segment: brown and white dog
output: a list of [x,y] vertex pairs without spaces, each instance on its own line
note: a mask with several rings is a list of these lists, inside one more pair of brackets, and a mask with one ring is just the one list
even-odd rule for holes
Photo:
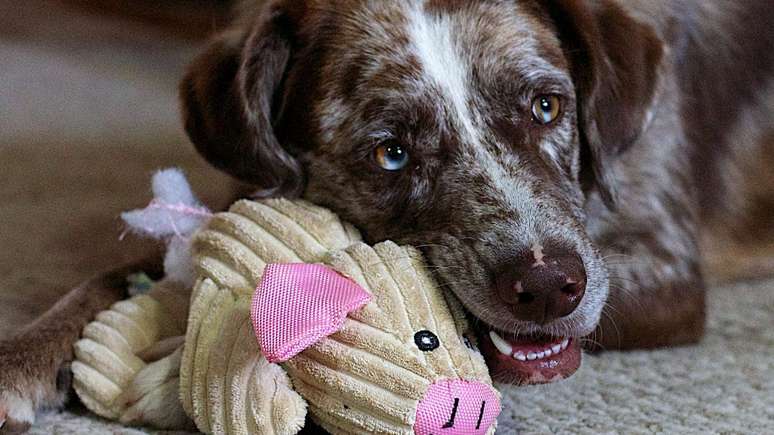
[[[733,177],[755,151],[757,133],[769,128],[774,98],[774,10],[768,0],[655,2],[603,0],[276,0],[258,7],[255,1],[234,27],[217,38],[193,64],[181,87],[187,131],[199,151],[217,167],[262,189],[261,195],[301,196],[330,208],[359,227],[370,242],[388,239],[422,248],[439,281],[461,300],[480,329],[481,342],[494,376],[501,381],[523,384],[547,382],[571,375],[579,366],[581,345],[600,349],[643,348],[693,343],[703,335],[704,291],[697,237],[700,225],[719,211],[742,181]],[[119,291],[91,289],[92,309],[74,313],[66,301],[45,316],[74,327],[68,334],[45,329],[45,319],[16,338],[0,343],[0,418],[9,427],[25,427],[40,407],[62,403],[56,380],[78,328],[99,308],[117,299]],[[83,288],[68,297],[84,301]],[[32,347],[21,342],[33,338],[42,345]]]

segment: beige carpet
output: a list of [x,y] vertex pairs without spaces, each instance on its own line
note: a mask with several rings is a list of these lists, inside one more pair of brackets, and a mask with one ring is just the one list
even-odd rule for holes
[[[774,434],[774,280],[722,286],[712,291],[708,335],[700,346],[650,352],[610,352],[599,355],[585,355],[582,367],[576,375],[561,383],[547,386],[503,389],[505,397],[498,433],[547,434],[594,434],[613,433],[642,434],[657,433],[680,434]],[[46,416],[32,431],[36,434],[90,434],[115,433],[131,435],[142,433],[67,412]]]
[[[94,273],[147,252],[149,246],[131,239],[119,242],[120,227],[117,217],[121,211],[146,203],[148,175],[155,169],[177,164],[187,170],[195,188],[211,206],[223,205],[230,190],[228,182],[196,157],[179,126],[175,87],[184,65],[196,51],[196,44],[128,20],[97,18],[48,0],[0,1],[0,129],[0,339],[50,306],[63,292]],[[528,433],[774,433],[774,280],[716,286],[711,295],[709,336],[701,346],[665,351],[587,356],[581,371],[565,383],[510,391],[500,427]],[[33,429],[34,434],[135,434],[140,432],[111,425],[88,416],[76,406],[63,413],[46,415]],[[753,265],[744,275],[774,274],[771,259]],[[728,264],[728,256],[719,255],[716,263]]]

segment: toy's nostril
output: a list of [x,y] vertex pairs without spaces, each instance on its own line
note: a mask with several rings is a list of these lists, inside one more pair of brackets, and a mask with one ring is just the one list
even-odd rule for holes
[[435,383],[430,386],[418,406],[414,428],[416,434],[421,435],[440,434],[447,435],[478,434],[482,435],[486,433],[495,421],[500,411],[500,402],[497,394],[492,387],[483,383],[463,380],[443,380]]
[[448,421],[441,427],[445,429],[454,427],[454,425],[459,404],[459,398],[455,398],[449,421]]
[[486,401],[482,401],[481,407],[479,413],[479,417],[478,417],[475,429],[478,430],[480,429],[482,424],[484,415],[487,408],[486,407],[487,403]]

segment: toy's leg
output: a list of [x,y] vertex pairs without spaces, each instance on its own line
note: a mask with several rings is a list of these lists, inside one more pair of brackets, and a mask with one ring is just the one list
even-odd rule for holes
[[160,340],[160,341],[148,348],[140,352],[137,356],[144,361],[151,363],[166,358],[182,347],[185,339],[184,334],[179,336],[175,336]]
[[132,273],[143,271],[149,274],[160,273],[161,259],[151,259],[130,266],[119,268],[88,281],[73,290],[34,322],[9,339],[0,341],[0,433],[13,433],[27,430],[34,422],[36,413],[39,409],[62,406],[70,387],[72,377],[68,366],[73,358],[73,345],[86,324],[94,318],[96,314],[126,296],[126,277]]
[[184,336],[186,331],[192,289],[183,286],[175,283],[165,281],[154,286],[147,294],[149,296],[159,302],[164,311],[164,321],[161,329],[162,333],[161,338],[166,339],[171,337]]
[[172,283],[160,283],[147,294],[160,303],[165,314],[162,319],[165,325],[158,325],[162,331],[161,340],[140,352],[138,356],[150,364],[138,372],[119,399],[127,408],[119,418],[123,424],[148,426],[160,429],[194,429],[194,425],[185,412],[179,398],[179,373],[188,316],[191,290]]
[[183,349],[181,345],[169,355],[150,364],[139,372],[123,394],[118,400],[127,406],[125,412],[119,417],[122,424],[147,426],[159,429],[179,430],[194,429],[195,425],[185,412],[180,401],[180,389],[179,382],[180,366]]

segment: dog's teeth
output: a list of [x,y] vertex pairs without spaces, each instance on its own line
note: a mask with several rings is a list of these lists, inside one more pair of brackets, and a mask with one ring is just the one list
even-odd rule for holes
[[512,346],[508,343],[494,331],[490,331],[489,335],[494,345],[500,353],[506,355],[511,356],[513,352]]
[[498,351],[504,355],[508,355],[519,361],[530,361],[541,360],[545,358],[557,355],[567,348],[569,348],[570,338],[565,338],[559,343],[551,345],[544,349],[539,351],[531,351],[526,353],[520,350],[515,350],[513,346],[504,339],[496,332],[492,330],[489,335],[493,344]]

